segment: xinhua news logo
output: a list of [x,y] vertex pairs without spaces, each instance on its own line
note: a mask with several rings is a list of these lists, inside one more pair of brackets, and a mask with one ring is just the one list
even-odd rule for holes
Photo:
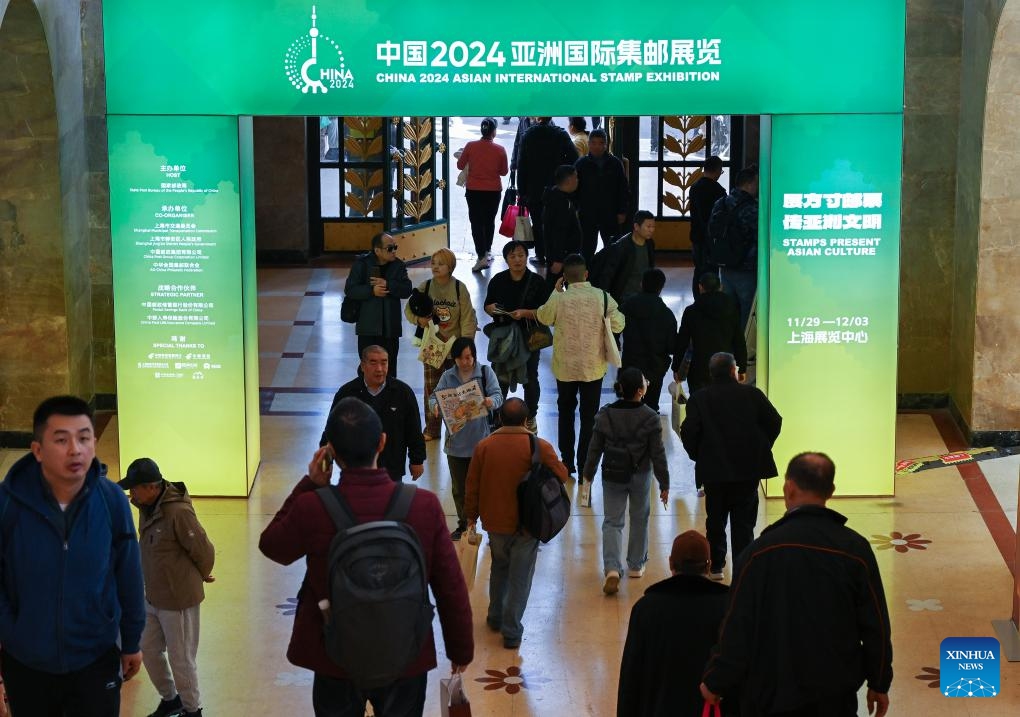
[[1000,688],[1000,647],[997,639],[985,637],[952,637],[943,640],[940,647],[940,688],[943,696],[955,698],[984,698],[997,696]]

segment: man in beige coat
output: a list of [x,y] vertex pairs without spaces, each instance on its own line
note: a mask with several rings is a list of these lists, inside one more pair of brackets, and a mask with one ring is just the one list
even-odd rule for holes
[[202,711],[198,685],[196,659],[199,637],[199,609],[204,597],[204,582],[213,582],[214,548],[198,520],[185,484],[166,482],[153,459],[140,458],[131,463],[119,486],[130,491],[131,501],[140,511],[139,539],[146,600],[146,622],[141,641],[144,665],[161,698],[159,706],[148,717],[201,717]]

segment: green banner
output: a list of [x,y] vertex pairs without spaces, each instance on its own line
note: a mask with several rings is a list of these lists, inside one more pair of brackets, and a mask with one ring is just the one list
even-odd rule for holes
[[[257,386],[246,394],[246,362],[257,361],[257,351],[245,351],[246,343],[255,346],[254,323],[244,321],[243,289],[252,292],[252,282],[242,285],[242,254],[249,256],[255,247],[242,248],[237,117],[108,117],[113,254],[119,433],[122,466],[139,456],[153,457],[170,480],[184,480],[195,495],[247,496],[258,458]],[[255,267],[244,266],[252,279]]]
[[784,465],[794,454],[807,450],[827,452],[837,464],[837,495],[892,495],[894,484],[895,403],[899,276],[900,181],[903,118],[899,115],[845,116],[773,116],[768,209],[769,246],[768,395],[784,417],[783,431],[776,449],[776,459]]
[[580,5],[520,0],[507,7],[484,6],[472,0],[412,3],[393,0],[315,2],[307,0],[178,0],[172,3],[141,3],[134,0],[107,0],[103,3],[108,110],[112,114],[353,115],[502,115],[509,111],[556,115],[728,114],[877,113],[902,111],[905,22],[905,0],[860,0],[850,3],[803,0],[685,2],[648,0],[629,9],[614,1],[598,0]]

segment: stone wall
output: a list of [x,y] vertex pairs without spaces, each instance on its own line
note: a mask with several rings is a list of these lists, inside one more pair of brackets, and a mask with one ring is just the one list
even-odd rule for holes
[[1018,303],[1020,268],[1020,191],[1020,124],[1016,121],[1020,114],[1020,0],[1008,0],[1001,12],[992,49],[987,85],[982,149],[980,203],[975,301],[973,375],[973,403],[969,425],[977,442],[1020,443],[1020,307]]
[[109,407],[116,392],[116,375],[113,303],[112,251],[110,221],[108,156],[102,2],[98,0],[87,0],[81,3],[81,39],[86,168],[88,187],[89,276],[91,281],[92,315],[92,350],[94,373],[94,391],[98,407]]
[[68,353],[67,310],[64,291],[64,260],[62,244],[62,206],[56,113],[53,79],[42,20],[31,0],[12,0],[0,17],[0,347],[0,431],[30,430],[32,413],[41,395],[67,391],[70,383]]
[[975,324],[978,275],[977,264],[981,202],[982,148],[984,140],[984,118],[989,65],[996,28],[1005,0],[965,0],[964,13],[956,200],[956,234],[954,250],[954,273],[951,339],[947,347],[952,357],[950,395],[954,412],[966,429],[974,428],[974,400]]
[[959,3],[952,0],[907,0],[902,195],[902,220],[898,379],[898,393],[910,395],[915,402],[919,397],[946,396],[950,387],[952,358],[946,347],[952,324],[957,146],[957,128],[959,117],[960,69],[963,20]]
[[303,263],[309,259],[309,227],[306,131],[307,121],[302,117],[255,117],[254,122],[256,237],[256,247],[259,260],[276,263]]
[[0,91],[0,163],[0,231],[10,256],[2,262],[6,284],[0,287],[4,356],[0,364],[0,433],[6,435],[30,430],[32,408],[44,396],[64,391],[90,398],[94,397],[92,327],[92,271],[89,224],[89,179],[87,167],[83,97],[81,14],[88,3],[69,3],[63,0],[0,0],[0,76],[3,87]]

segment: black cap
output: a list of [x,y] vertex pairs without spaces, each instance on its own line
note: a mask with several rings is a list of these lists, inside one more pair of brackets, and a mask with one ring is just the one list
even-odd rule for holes
[[124,478],[118,482],[118,485],[125,490],[145,484],[160,483],[163,479],[158,466],[151,458],[139,458],[132,462],[129,466]]

